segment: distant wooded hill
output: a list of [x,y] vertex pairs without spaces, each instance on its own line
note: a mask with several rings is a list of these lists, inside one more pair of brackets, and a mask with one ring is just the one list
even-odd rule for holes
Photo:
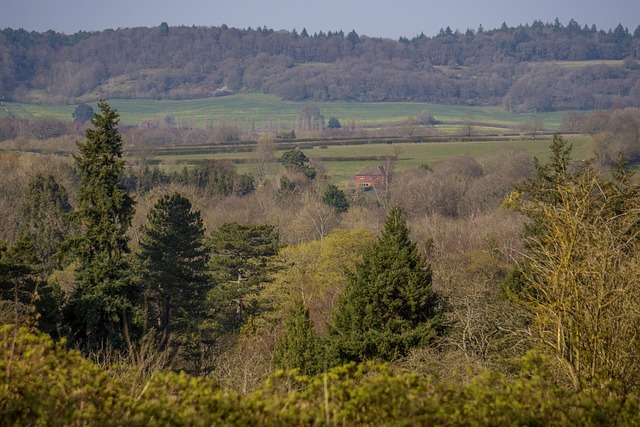
[[640,106],[640,24],[633,33],[621,26],[607,31],[570,21],[566,26],[557,21],[553,23],[534,22],[523,26],[486,30],[453,31],[448,27],[432,38],[424,35],[396,40],[371,37],[341,31],[312,34],[302,31],[275,31],[267,28],[191,27],[170,27],[165,23],[153,28],[142,27],[65,35],[51,31],[40,33],[8,28],[0,31],[0,100],[39,103],[73,103],[101,98],[191,99],[254,91],[276,94],[287,100],[332,101],[409,101],[467,105],[501,105],[512,111],[548,111],[566,109],[601,109],[616,106]]

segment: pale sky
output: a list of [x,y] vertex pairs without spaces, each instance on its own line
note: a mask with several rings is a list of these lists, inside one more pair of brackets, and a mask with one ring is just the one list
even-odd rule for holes
[[226,25],[241,28],[264,26],[277,30],[306,29],[310,33],[342,30],[346,33],[353,30],[362,35],[396,39],[402,36],[410,38],[423,32],[428,36],[435,36],[440,29],[448,26],[453,30],[477,29],[480,24],[487,30],[500,27],[504,21],[511,27],[536,21],[553,22],[557,17],[564,26],[573,18],[582,26],[595,24],[598,29],[614,29],[619,23],[633,32],[640,23],[640,0],[383,0],[322,0],[318,1],[288,0],[101,0],[0,0],[0,28],[21,28],[43,32],[50,29],[68,34],[82,30],[89,31],[143,26],[154,27],[165,21],[171,26],[181,25],[214,26]]

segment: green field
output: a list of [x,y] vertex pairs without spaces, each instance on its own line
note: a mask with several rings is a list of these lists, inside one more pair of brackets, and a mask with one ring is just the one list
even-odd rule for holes
[[[428,143],[413,144],[409,143],[397,144],[399,150],[398,159],[395,165],[396,170],[401,171],[419,167],[425,165],[432,167],[439,161],[461,155],[468,155],[475,158],[479,158],[502,149],[525,149],[538,158],[546,160],[550,154],[550,139],[534,141],[530,140],[503,142],[462,142]],[[338,161],[324,161],[322,162],[333,182],[340,182],[353,179],[358,170],[365,166],[378,163],[373,161],[347,160],[351,157],[364,155],[371,156],[385,156],[394,154],[391,147],[384,144],[369,144],[365,145],[341,146],[330,147],[323,149],[316,147],[311,150],[305,151],[308,157],[321,159],[325,157],[342,157],[346,160]],[[578,159],[584,159],[588,157],[588,138],[578,138],[571,141],[574,145],[573,158]]]
[[[363,166],[380,164],[378,158],[397,155],[396,170],[400,171],[419,167],[423,165],[433,166],[439,161],[460,155],[468,155],[475,158],[479,158],[501,149],[524,149],[540,159],[547,159],[550,153],[550,138],[535,140],[475,142],[416,143],[382,144],[338,145],[322,147],[318,146],[305,146],[300,143],[300,148],[309,158],[321,161],[332,182],[337,183],[350,180]],[[235,161],[239,160],[238,168],[241,172],[248,170],[249,164],[245,163],[253,154],[249,152],[226,152],[228,153],[190,154],[183,154],[179,153],[154,156],[150,159],[161,164],[173,167],[177,164],[193,164],[208,159],[227,159]],[[570,139],[574,146],[573,159],[584,159],[588,157],[589,139],[584,137]],[[276,152],[276,157],[280,157],[283,150]]]
[[[303,106],[311,104],[317,106],[325,118],[336,117],[344,124],[354,120],[358,126],[383,127],[400,123],[427,110],[443,124],[437,126],[437,133],[442,134],[459,131],[457,127],[463,120],[473,120],[476,131],[491,134],[517,133],[521,126],[531,120],[534,115],[511,113],[499,107],[465,107],[418,103],[290,102],[267,94],[247,94],[196,100],[178,101],[130,100],[109,100],[110,105],[118,110],[123,126],[137,126],[147,120],[162,120],[170,114],[179,127],[205,127],[223,123],[232,123],[244,128],[252,120],[257,129],[280,127],[289,128],[295,123],[297,111]],[[377,143],[346,145],[332,145],[331,139],[324,145],[299,142],[300,147],[308,157],[320,160],[334,183],[348,180],[363,166],[379,163],[379,158],[397,154],[396,170],[404,170],[425,165],[432,166],[440,160],[462,154],[479,157],[504,147],[527,149],[535,156],[547,158],[550,136],[534,141],[445,142],[381,144]],[[249,169],[246,160],[252,155],[247,152],[215,153],[206,147],[195,154],[177,147],[167,153],[161,152],[151,156],[151,160],[166,167],[192,164],[208,159],[224,159],[239,160],[238,167],[241,171]],[[17,117],[26,118],[50,116],[69,121],[76,105],[42,105],[5,103],[6,110]],[[537,114],[546,131],[553,131],[558,128],[563,112]],[[574,158],[586,158],[587,138],[574,140]],[[8,114],[4,109],[0,109],[0,116]]]
[[[261,94],[245,94],[195,100],[176,101],[162,100],[108,100],[111,106],[117,109],[121,116],[121,123],[126,126],[136,126],[148,120],[163,120],[167,115],[171,115],[179,126],[198,127],[214,126],[220,123],[231,123],[243,126],[250,121],[254,121],[256,128],[279,126],[289,129],[295,121],[297,112],[303,105],[316,105],[326,118],[335,117],[343,124],[353,121],[360,126],[375,126],[401,122],[426,110],[432,113],[437,120],[450,124],[462,121],[465,117],[479,123],[497,125],[496,129],[507,126],[514,129],[531,120],[533,114],[521,114],[511,113],[498,106],[484,107],[466,107],[419,103],[361,103],[339,102],[301,102],[285,101],[273,95]],[[44,105],[5,103],[8,111],[17,117],[26,118],[49,116],[70,121],[76,105]],[[537,114],[546,129],[550,130],[557,129],[563,112]],[[0,117],[8,115],[4,109],[0,109]]]

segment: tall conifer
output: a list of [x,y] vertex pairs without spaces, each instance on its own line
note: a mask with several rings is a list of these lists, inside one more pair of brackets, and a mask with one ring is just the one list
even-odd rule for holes
[[211,254],[209,269],[216,286],[209,296],[209,302],[215,313],[214,321],[220,333],[235,333],[253,311],[252,297],[258,290],[260,283],[266,280],[270,270],[268,260],[277,254],[279,247],[278,243],[279,234],[273,225],[261,225],[239,224],[235,222],[227,222],[212,232],[206,242]]
[[320,347],[318,339],[313,330],[313,323],[310,317],[309,311],[302,300],[300,299],[295,301],[286,318],[284,324],[285,329],[283,334],[278,341],[275,348],[272,361],[274,367],[287,370],[294,369],[299,369],[301,374],[310,375],[317,373],[318,369],[318,359]]
[[362,261],[356,265],[355,270],[348,272],[348,283],[343,297],[334,313],[330,333],[334,351],[340,361],[361,361],[371,359],[391,360],[405,354],[410,348],[426,344],[435,336],[438,324],[438,299],[431,286],[432,272],[424,256],[409,237],[409,232],[401,208],[393,207],[386,220],[384,231],[375,243],[364,252]]
[[68,197],[66,189],[58,183],[53,175],[45,175],[38,173],[29,183],[27,198],[22,207],[20,225],[21,231],[30,234],[36,243],[35,249],[45,268],[49,271],[53,269],[54,265],[52,258],[58,251],[61,243],[68,238],[71,231],[71,225],[69,221],[69,215],[72,209]]
[[134,211],[134,202],[120,181],[125,167],[122,158],[122,138],[118,131],[119,114],[104,101],[98,103],[99,110],[91,121],[93,128],[86,129],[86,141],[77,143],[79,152],[73,159],[82,177],[77,197],[77,206],[73,215],[81,231],[67,242],[66,246],[76,254],[78,262],[76,287],[71,297],[67,311],[72,326],[73,338],[87,348],[109,344],[116,348],[124,347],[125,342],[130,345],[128,337],[130,320],[138,294],[128,275],[129,266],[125,256],[129,251],[127,233]]
[[209,281],[206,273],[208,257],[208,252],[203,244],[204,232],[203,223],[199,211],[193,211],[189,199],[177,193],[161,197],[148,214],[148,224],[144,227],[140,244],[141,250],[139,257],[142,262],[143,277],[146,284],[145,296],[148,320],[158,328],[158,346],[164,348],[173,334],[182,334],[194,328],[203,318],[207,292],[209,288]]

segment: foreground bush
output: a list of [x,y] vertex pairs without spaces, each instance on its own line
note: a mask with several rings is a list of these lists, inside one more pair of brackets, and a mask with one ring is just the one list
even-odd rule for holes
[[0,416],[3,425],[189,425],[427,425],[476,426],[495,425],[640,425],[638,400],[633,396],[621,396],[613,386],[603,384],[600,388],[576,393],[552,384],[545,379],[542,360],[531,356],[523,362],[520,378],[508,379],[499,374],[489,373],[479,376],[469,384],[461,385],[423,378],[411,373],[398,373],[381,364],[349,364],[313,377],[299,376],[294,372],[278,372],[266,381],[262,389],[246,395],[222,390],[209,380],[171,372],[157,374],[141,381],[135,369],[102,370],[74,351],[65,350],[63,343],[54,343],[48,336],[5,325],[0,330]]

